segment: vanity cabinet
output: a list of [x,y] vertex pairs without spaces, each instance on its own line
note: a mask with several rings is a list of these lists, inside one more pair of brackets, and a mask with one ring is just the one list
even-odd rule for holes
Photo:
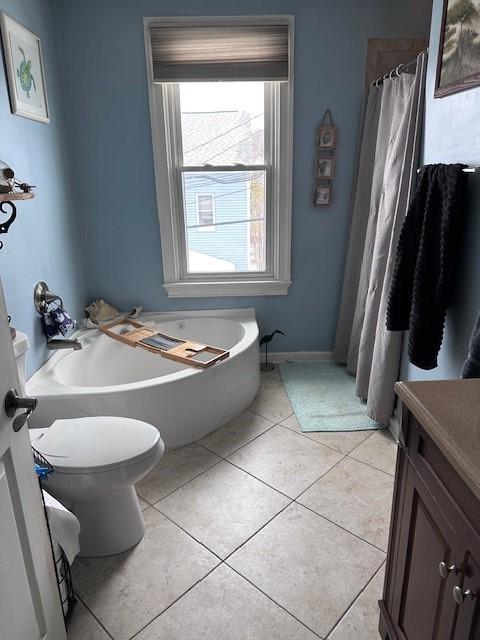
[[396,472],[392,517],[383,597],[380,603],[380,618],[379,629],[382,640],[480,640],[480,380],[398,383],[396,390],[402,401],[402,426]]

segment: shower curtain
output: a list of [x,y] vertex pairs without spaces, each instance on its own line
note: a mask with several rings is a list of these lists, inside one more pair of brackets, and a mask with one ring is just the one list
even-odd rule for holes
[[[369,90],[364,112],[364,119],[356,170],[356,177],[353,200],[352,216],[340,307],[333,357],[338,362],[347,363],[350,340],[352,334],[353,318],[352,310],[355,306],[359,286],[364,244],[358,239],[365,238],[369,216],[369,211],[375,160],[375,155],[382,94],[382,89],[373,84]],[[355,367],[350,371],[355,374]]]
[[[359,186],[363,181],[371,186],[368,204],[364,194],[360,205],[354,206],[345,280],[351,278],[352,264],[356,262],[356,270],[360,272],[354,305],[350,294],[350,304],[341,304],[334,355],[339,362],[345,362],[349,371],[356,375],[357,396],[367,400],[367,416],[380,423],[388,423],[394,408],[394,384],[398,378],[403,334],[399,332],[389,332],[386,328],[386,309],[399,233],[406,214],[416,176],[420,146],[425,85],[426,53],[418,55],[415,74],[402,73],[399,77],[384,80],[382,88],[372,87],[369,92],[381,95],[373,168],[360,163],[357,184],[356,205]],[[355,229],[363,224],[368,209],[368,218],[365,233],[361,235]],[[344,328],[351,323],[350,335],[346,337]],[[344,283],[342,303],[349,297],[346,291]],[[358,270],[358,256],[362,252],[361,266]],[[363,134],[362,147],[369,142]]]

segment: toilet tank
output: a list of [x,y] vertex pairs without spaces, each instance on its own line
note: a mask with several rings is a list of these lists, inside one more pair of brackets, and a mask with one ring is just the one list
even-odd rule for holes
[[27,375],[26,371],[27,352],[30,346],[28,337],[26,334],[17,331],[15,339],[13,341],[13,348],[21,388],[19,390],[22,395],[25,395],[26,375]]

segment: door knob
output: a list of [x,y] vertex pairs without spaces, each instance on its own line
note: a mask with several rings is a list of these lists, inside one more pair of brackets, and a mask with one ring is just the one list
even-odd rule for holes
[[6,393],[4,404],[6,415],[11,418],[15,416],[16,411],[19,409],[25,409],[26,411],[16,417],[13,422],[13,429],[16,433],[22,428],[29,417],[34,411],[36,409],[38,401],[36,398],[19,396],[19,395],[16,389],[12,388]]
[[458,573],[458,569],[454,563],[450,565],[443,561],[439,563],[439,572],[442,578],[446,578],[450,575],[452,574],[454,575]]
[[460,605],[464,603],[465,600],[473,600],[477,595],[470,589],[462,590],[462,588],[456,585],[453,589],[453,597],[456,603]]

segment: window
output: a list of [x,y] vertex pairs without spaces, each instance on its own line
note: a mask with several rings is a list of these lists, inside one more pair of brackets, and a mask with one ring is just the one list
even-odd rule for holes
[[209,232],[216,231],[214,224],[215,220],[214,199],[214,194],[197,194],[196,199],[197,225],[198,231],[203,232]]
[[169,296],[265,295],[286,294],[290,281],[292,90],[292,18],[245,18],[185,19],[181,18],[145,19],[147,58],[150,74],[150,100],[165,287]]

